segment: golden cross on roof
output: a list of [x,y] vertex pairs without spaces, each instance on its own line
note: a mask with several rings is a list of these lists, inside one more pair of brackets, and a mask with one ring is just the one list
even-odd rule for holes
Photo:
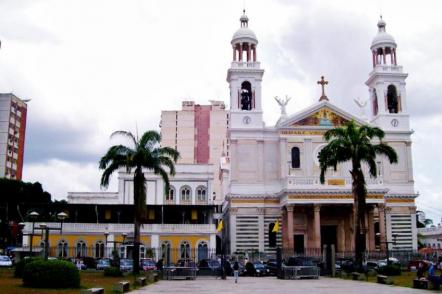
[[316,83],[319,84],[320,84],[322,88],[322,94],[319,100],[320,101],[324,100],[328,101],[329,100],[327,96],[325,94],[325,85],[329,84],[327,83],[329,82],[324,79],[324,76],[321,76],[321,80]]

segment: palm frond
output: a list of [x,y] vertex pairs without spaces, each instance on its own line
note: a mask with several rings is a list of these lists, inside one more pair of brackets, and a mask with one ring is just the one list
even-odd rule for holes
[[166,155],[172,157],[174,161],[175,162],[179,159],[180,155],[178,151],[176,149],[168,147],[163,147],[159,149],[160,154],[162,155]]
[[158,145],[161,140],[161,135],[157,132],[153,130],[149,130],[151,131],[146,131],[142,136],[139,141],[139,145],[143,147],[141,148],[146,148],[151,149],[156,145]]
[[123,136],[128,138],[133,142],[135,149],[137,145],[137,141],[136,137],[129,131],[120,130],[116,131],[111,134],[111,138],[112,138],[117,135]]
[[154,169],[154,173],[160,175],[162,178],[164,182],[164,191],[166,194],[170,190],[170,186],[169,177],[166,171],[160,166]]
[[398,162],[398,158],[397,154],[394,149],[394,148],[386,144],[381,142],[381,143],[374,146],[375,153],[381,155],[385,155],[389,160],[391,164],[396,163]]

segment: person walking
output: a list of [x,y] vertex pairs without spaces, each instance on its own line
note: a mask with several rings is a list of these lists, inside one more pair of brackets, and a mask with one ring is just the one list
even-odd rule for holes
[[234,265],[233,266],[234,273],[235,283],[237,283],[239,274],[239,265],[238,261],[235,261]]

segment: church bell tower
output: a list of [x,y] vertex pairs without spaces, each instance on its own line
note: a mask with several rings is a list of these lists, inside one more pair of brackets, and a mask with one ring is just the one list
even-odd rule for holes
[[248,18],[244,12],[240,19],[240,27],[233,36],[231,43],[233,51],[233,56],[230,69],[228,69],[227,78],[230,88],[230,128],[234,129],[243,128],[262,128],[264,125],[262,112],[261,89],[261,83],[264,70],[260,69],[260,64],[257,60],[257,47],[258,41],[254,32],[248,26]]
[[384,130],[391,130],[406,131],[410,129],[409,122],[409,115],[407,110],[406,91],[406,85],[405,80],[409,74],[403,72],[403,68],[397,62],[397,45],[393,37],[386,32],[386,22],[381,18],[377,23],[378,28],[378,32],[371,44],[373,70],[369,73],[369,78],[365,84],[369,87],[371,122]]

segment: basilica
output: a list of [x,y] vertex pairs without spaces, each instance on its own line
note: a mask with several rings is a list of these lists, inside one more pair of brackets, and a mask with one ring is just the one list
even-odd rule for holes
[[[223,248],[227,253],[252,252],[274,253],[277,246],[284,248],[295,254],[308,254],[333,243],[338,252],[353,251],[354,213],[349,162],[327,172],[324,185],[319,182],[320,172],[318,154],[326,144],[322,134],[351,120],[360,125],[368,124],[383,129],[386,134],[384,142],[393,147],[398,155],[398,164],[392,164],[381,156],[376,161],[378,173],[376,177],[369,177],[368,167],[364,167],[368,192],[366,222],[368,251],[385,250],[387,244],[396,250],[417,250],[416,211],[412,161],[411,138],[405,80],[407,76],[397,58],[397,45],[394,39],[386,30],[386,22],[381,18],[377,24],[377,32],[370,46],[372,69],[367,78],[369,118],[359,117],[334,105],[325,93],[326,80],[323,76],[318,83],[322,88],[322,94],[314,104],[293,114],[287,114],[285,108],[290,99],[276,99],[281,108],[281,115],[275,126],[265,126],[263,119],[262,99],[272,99],[261,95],[264,71],[257,57],[258,39],[249,26],[249,20],[245,13],[240,18],[240,26],[231,39],[232,60],[227,72],[227,80],[230,90],[229,107],[225,106],[224,101],[211,101],[211,105],[199,105],[191,101],[183,101],[182,110],[162,112],[161,126],[162,145],[176,148],[181,154],[169,191],[165,191],[161,178],[146,169],[148,221],[141,230],[142,256],[154,251],[154,258],[172,262],[181,258],[207,258],[210,252]],[[121,257],[127,257],[131,247],[130,240],[133,228],[133,174],[122,168],[118,174],[118,192],[71,192],[68,196],[67,218],[61,234],[54,233],[49,240],[58,256],[90,256],[98,258],[108,254],[102,248],[111,248],[119,243]],[[40,241],[27,239],[33,224],[26,223],[23,245],[39,246]]]

